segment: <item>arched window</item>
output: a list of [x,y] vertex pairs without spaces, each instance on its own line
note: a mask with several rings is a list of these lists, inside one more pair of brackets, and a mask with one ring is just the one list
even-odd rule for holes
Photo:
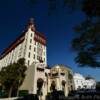
[[39,95],[43,95],[42,88],[44,82],[42,78],[39,78],[37,81],[37,94]]
[[51,85],[50,90],[55,91],[56,89],[56,85],[55,81],[52,81]]
[[65,91],[65,87],[66,81],[64,80],[62,80],[62,90]]

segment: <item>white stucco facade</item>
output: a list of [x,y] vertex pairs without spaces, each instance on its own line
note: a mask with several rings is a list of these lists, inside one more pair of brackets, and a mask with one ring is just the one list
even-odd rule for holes
[[73,73],[71,69],[61,65],[57,65],[53,66],[52,67],[48,69],[46,65],[42,63],[33,63],[29,68],[28,66],[28,70],[27,70],[25,79],[21,87],[20,86],[20,90],[28,90],[29,93],[34,94],[38,94],[38,81],[40,80],[44,83],[41,85],[41,89],[40,89],[42,93],[42,99],[45,100],[45,98],[47,94],[52,92],[53,90],[52,84],[55,83],[55,86],[54,86],[57,91],[63,91],[66,97],[67,95],[68,97],[69,92],[74,90],[74,85],[73,78],[74,77],[69,77],[69,73],[72,76],[73,76]]
[[1,55],[0,58],[0,69],[5,66],[9,65],[11,63],[17,62],[17,60],[21,58],[25,58],[25,63],[28,67],[29,66],[34,62],[39,62],[40,60],[46,64],[47,64],[47,59],[46,44],[46,39],[44,35],[36,31],[34,24],[34,22],[32,22],[31,19],[27,26],[27,30],[23,32],[21,36],[18,38],[6,49],[4,51]]
[[56,87],[55,88],[59,91],[64,91],[65,96],[68,96],[69,92],[74,90],[76,88],[74,86],[73,73],[71,69],[72,68],[66,67],[68,66],[61,65],[57,64],[59,65],[52,66],[50,73],[51,71],[51,85],[53,81],[54,83],[55,81]]
[[96,89],[96,81],[93,79],[87,79],[82,75],[78,73],[75,73],[73,77],[74,78],[75,90],[84,89]]
[[32,63],[31,66],[29,66],[26,72],[26,76],[23,83],[20,88],[19,90],[21,91],[22,90],[27,90],[29,94],[38,94],[38,81],[41,80],[42,80],[43,84],[41,82],[41,89],[42,95],[42,99],[45,100],[45,96],[46,96],[49,90],[48,89],[47,81],[48,82],[46,75],[45,77],[45,71],[47,74],[51,71],[45,68],[47,67],[46,64],[42,63]]
[[96,89],[96,81],[93,79],[87,79],[85,80],[86,88],[87,89]]
[[74,73],[73,79],[74,77],[75,90],[81,89],[84,88],[85,82],[85,78],[83,77],[84,76],[78,73]]

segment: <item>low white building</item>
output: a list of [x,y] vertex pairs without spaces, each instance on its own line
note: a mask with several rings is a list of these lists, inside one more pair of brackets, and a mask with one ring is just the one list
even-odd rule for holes
[[86,88],[87,89],[96,89],[96,81],[95,80],[91,78],[92,79],[87,79],[85,80]]
[[96,83],[95,79],[90,78],[88,79],[87,79],[82,75],[78,73],[75,73],[73,77],[74,79],[75,90],[86,89],[96,89]]
[[84,76],[78,73],[74,73],[73,79],[74,77],[75,90],[82,89],[83,89],[85,84],[85,80]]

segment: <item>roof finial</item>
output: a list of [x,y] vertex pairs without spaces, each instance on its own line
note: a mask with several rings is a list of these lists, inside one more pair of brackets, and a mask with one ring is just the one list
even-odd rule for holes
[[28,24],[28,28],[31,28],[32,31],[36,31],[35,30],[34,18],[30,18]]
[[30,25],[34,24],[34,18],[30,18],[29,20],[29,24],[32,24]]

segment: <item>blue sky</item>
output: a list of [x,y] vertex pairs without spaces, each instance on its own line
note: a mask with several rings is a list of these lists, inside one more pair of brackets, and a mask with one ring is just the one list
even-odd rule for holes
[[100,68],[92,69],[94,68],[79,68],[77,64],[76,64],[74,60],[76,53],[71,50],[71,40],[78,34],[74,33],[73,28],[74,26],[79,24],[82,20],[83,21],[85,16],[84,16],[82,12],[78,11],[73,13],[69,13],[67,9],[68,8],[61,8],[61,5],[58,5],[58,9],[56,13],[53,15],[49,16],[47,15],[48,11],[47,0],[41,0],[44,2],[41,2],[35,5],[31,5],[23,0],[3,0],[1,1],[0,2],[0,42],[0,54],[3,50],[3,49],[7,47],[17,36],[21,34],[21,32],[25,29],[25,25],[26,25],[28,20],[32,17],[35,19],[36,27],[37,31],[41,32],[46,35],[47,39],[47,53],[48,65],[61,64],[67,65],[71,67],[72,68],[74,72],[78,72],[86,76],[86,75],[90,75],[100,81],[100,77],[99,79],[100,73]]

